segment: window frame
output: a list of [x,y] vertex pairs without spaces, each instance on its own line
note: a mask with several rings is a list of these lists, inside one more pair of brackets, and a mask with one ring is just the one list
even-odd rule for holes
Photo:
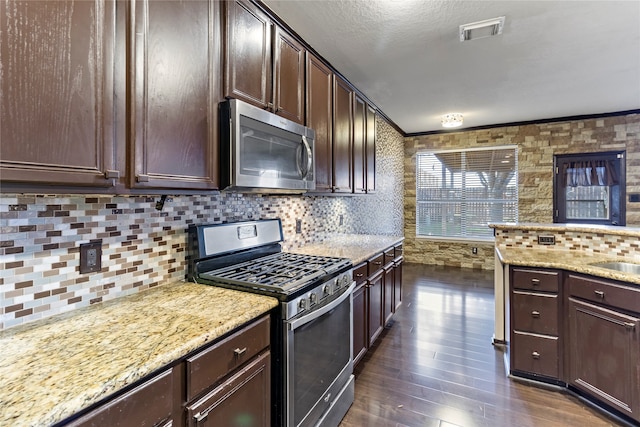
[[[493,235],[487,236],[469,235],[461,236],[433,235],[419,234],[420,220],[419,212],[420,206],[424,201],[418,199],[420,190],[419,185],[419,179],[420,171],[419,164],[421,155],[434,155],[442,153],[457,153],[461,155],[465,153],[481,151],[492,151],[509,150],[513,151],[514,161],[515,195],[515,200],[509,201],[515,205],[515,221],[518,222],[519,210],[519,190],[518,151],[518,145],[511,144],[505,145],[456,149],[432,150],[422,150],[416,153],[415,164],[415,188],[416,192],[415,197],[415,237],[421,239],[428,239],[442,241],[456,241],[485,243],[495,240]],[[472,173],[472,171],[465,171],[465,176],[461,177],[462,185],[460,189],[462,192],[461,198],[451,200],[457,200],[460,204],[465,204],[466,178],[466,173]],[[497,203],[505,203],[503,199],[491,199]],[[465,205],[466,218],[469,218],[470,212]],[[491,219],[487,224],[487,230],[489,224],[494,223]],[[504,220],[494,222],[505,222]]]
[[[605,225],[626,226],[626,150],[617,150],[615,151],[563,154],[555,154],[553,157],[554,162],[553,185],[553,223],[559,223],[594,224]],[[609,194],[610,219],[593,219],[587,218],[581,219],[573,218],[567,219],[565,193],[566,187],[563,183],[562,175],[563,165],[570,162],[586,162],[596,160],[615,161],[617,166],[616,170],[619,180],[618,184],[610,185]]]

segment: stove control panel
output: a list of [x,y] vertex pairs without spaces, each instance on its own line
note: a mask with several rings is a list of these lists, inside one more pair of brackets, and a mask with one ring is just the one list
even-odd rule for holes
[[337,298],[347,290],[352,282],[352,270],[348,270],[300,295],[292,300],[283,303],[284,309],[282,314],[284,319],[289,319],[302,314],[307,313],[319,308]]

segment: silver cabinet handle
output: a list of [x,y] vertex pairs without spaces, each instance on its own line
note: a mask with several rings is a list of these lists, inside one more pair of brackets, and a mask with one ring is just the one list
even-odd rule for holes
[[599,290],[595,290],[594,292],[596,296],[602,299],[604,299],[605,294],[604,292]]
[[535,311],[532,311],[531,316],[532,314],[532,317],[536,318],[540,317],[540,313],[541,312],[533,310]]
[[532,286],[533,285],[538,285],[540,284],[540,280],[536,278],[535,278],[531,279]]
[[539,359],[541,354],[536,351],[535,350],[532,354],[532,358],[535,359]]
[[241,349],[240,348],[236,348],[234,351],[234,354],[236,358],[240,357],[241,356],[247,351],[247,347],[245,347]]

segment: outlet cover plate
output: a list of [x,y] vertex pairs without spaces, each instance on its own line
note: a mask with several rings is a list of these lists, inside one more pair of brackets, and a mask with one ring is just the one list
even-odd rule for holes
[[93,242],[82,244],[80,246],[80,273],[83,274],[101,271],[102,245],[102,241],[91,241]]
[[555,245],[555,236],[553,235],[538,235],[538,244],[543,245]]

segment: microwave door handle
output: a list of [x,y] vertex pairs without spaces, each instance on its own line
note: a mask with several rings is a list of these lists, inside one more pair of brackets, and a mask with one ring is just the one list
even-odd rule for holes
[[307,166],[302,176],[302,178],[306,178],[310,171],[312,166],[312,153],[311,148],[307,140],[306,136],[302,135],[302,142],[305,149],[307,153]]

